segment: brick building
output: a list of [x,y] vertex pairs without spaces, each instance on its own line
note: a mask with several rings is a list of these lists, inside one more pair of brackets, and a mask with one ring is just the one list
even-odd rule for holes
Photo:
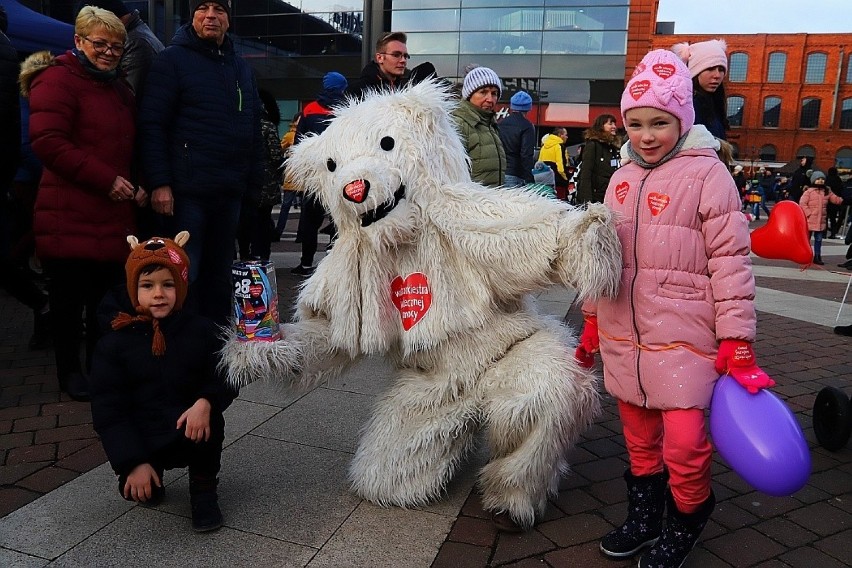
[[661,33],[672,28],[671,24],[657,22],[658,0],[632,0],[630,26],[625,73],[625,80],[644,54],[650,49],[669,48],[677,42],[693,42],[722,37],[728,44],[729,70],[725,84],[731,128],[728,132],[728,141],[734,145],[737,159],[745,163],[786,163],[802,155],[814,156],[816,165],[822,168],[834,166],[852,170],[852,34],[718,34],[708,35]]

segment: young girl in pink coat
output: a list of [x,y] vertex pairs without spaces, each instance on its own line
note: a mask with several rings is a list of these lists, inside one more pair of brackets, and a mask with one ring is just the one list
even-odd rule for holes
[[813,263],[817,265],[823,265],[824,263],[821,258],[821,247],[827,226],[827,204],[830,202],[836,205],[843,205],[843,198],[834,194],[826,184],[826,175],[820,171],[814,171],[810,178],[810,186],[807,187],[800,200],[800,204],[805,214],[809,230],[814,239],[814,256]]
[[623,266],[618,297],[583,305],[586,322],[575,356],[586,366],[594,365],[593,353],[600,351],[604,367],[605,388],[617,399],[631,468],[625,472],[629,504],[627,521],[602,539],[600,547],[605,555],[618,558],[631,556],[647,546],[639,566],[679,566],[695,544],[716,504],[710,481],[712,450],[707,437],[704,415],[721,372],[730,374],[753,393],[774,383],[756,364],[751,345],[755,338],[754,282],[749,256],[750,236],[737,189],[726,167],[717,157],[718,143],[703,125],[694,125],[691,72],[671,51],[657,50],[645,55],[622,94],[621,109],[629,141],[621,148],[625,164],[612,176],[604,199],[620,219],[617,229],[623,249]]

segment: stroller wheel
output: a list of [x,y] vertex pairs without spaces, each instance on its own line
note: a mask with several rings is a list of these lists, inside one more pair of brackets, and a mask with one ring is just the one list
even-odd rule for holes
[[813,424],[816,437],[822,447],[831,451],[835,451],[845,446],[852,430],[852,410],[849,399],[843,391],[834,387],[825,387],[817,395],[813,410]]

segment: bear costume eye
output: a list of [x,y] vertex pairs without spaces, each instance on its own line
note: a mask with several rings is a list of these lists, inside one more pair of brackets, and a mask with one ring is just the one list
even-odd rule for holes
[[336,163],[333,159],[329,158],[327,161],[327,168],[330,172],[334,172],[336,169]]
[[387,136],[381,139],[380,144],[381,148],[386,151],[389,151],[393,149],[395,144],[395,140],[391,137]]

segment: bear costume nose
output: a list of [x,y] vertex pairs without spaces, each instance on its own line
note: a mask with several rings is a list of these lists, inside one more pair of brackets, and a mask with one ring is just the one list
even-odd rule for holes
[[369,180],[359,179],[350,182],[344,187],[343,192],[346,199],[355,203],[363,203],[367,197],[370,187]]

